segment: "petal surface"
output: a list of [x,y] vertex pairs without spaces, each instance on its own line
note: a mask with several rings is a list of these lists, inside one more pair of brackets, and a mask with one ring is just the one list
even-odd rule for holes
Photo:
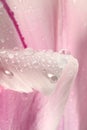
[[0,50],[1,48],[4,49],[4,48],[7,49],[22,48],[23,48],[22,42],[20,38],[18,33],[17,32],[16,27],[15,27],[13,22],[10,16],[10,15],[14,15],[13,14],[11,11],[9,15],[7,12],[7,11],[4,6],[2,2],[0,0]]
[[[68,1],[63,1],[61,5],[62,11],[63,9],[62,13],[65,16],[63,20],[64,25],[63,30],[63,32],[61,38],[63,40],[58,40],[63,42],[61,43],[63,44],[58,44],[58,47],[56,48],[60,49],[65,48],[71,51],[72,54],[78,59],[79,63],[79,71],[76,82],[74,86],[70,95],[63,119],[62,126],[59,130],[86,130],[87,128],[87,109],[87,105],[85,102],[87,99],[87,84],[86,80],[87,70],[86,72],[87,64],[87,59],[86,61],[87,55],[87,5],[87,1],[85,0],[66,0]],[[64,38],[65,36],[66,41],[66,43],[64,39]],[[60,27],[60,31],[61,33],[61,29]],[[61,18],[62,20],[62,17]]]
[[23,36],[24,36],[26,42],[28,46],[33,48],[36,49],[54,49],[55,51],[56,43],[56,24],[57,4],[58,4],[57,0],[42,0],[38,0],[38,2],[34,0],[21,0],[23,1],[17,0],[13,1],[9,0],[6,0],[6,1],[11,9],[14,13],[14,15],[18,23]]

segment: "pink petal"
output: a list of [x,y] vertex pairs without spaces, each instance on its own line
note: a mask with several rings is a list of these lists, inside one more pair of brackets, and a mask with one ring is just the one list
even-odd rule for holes
[[67,0],[65,3],[65,0],[60,1],[62,0],[59,1],[60,5],[58,11],[59,9],[59,17],[60,15],[58,25],[59,29],[58,40],[59,41],[57,45],[57,49],[59,49],[59,50],[63,48],[70,50],[73,53],[77,53],[79,45],[80,44],[79,41],[80,40],[85,36],[87,24],[86,25],[87,17],[86,18],[87,11],[86,7],[87,1],[85,0]]
[[65,25],[63,29],[64,31],[62,32],[64,32],[61,39],[63,39],[63,36],[65,37],[66,41],[66,42],[63,40],[62,45],[61,43],[59,47],[58,45],[58,49],[64,48],[69,49],[74,56],[78,59],[80,65],[79,70],[78,76],[76,82],[69,98],[67,106],[65,112],[63,120],[62,128],[58,129],[61,130],[86,130],[87,128],[87,105],[85,101],[87,101],[87,64],[87,27],[87,0],[67,0],[67,3],[65,0],[64,3],[62,5],[63,12],[62,13],[64,14],[65,18],[63,19],[63,23],[65,23]]
[[10,0],[6,0],[9,5],[11,9],[14,13],[14,15],[19,25],[19,27],[21,31],[23,36],[24,36],[25,40],[29,47],[32,47],[36,49],[55,49],[56,45],[56,24],[57,4],[57,0],[39,0],[38,2],[33,0],[16,0],[12,1]]
[[[1,89],[1,101],[0,99],[2,105],[1,110],[1,127],[3,130],[7,129],[22,130],[37,130],[35,129],[42,130],[46,130],[50,129],[51,130],[55,130],[57,127],[63,111],[67,98],[69,94],[70,87],[76,75],[77,71],[77,64],[75,67],[71,61],[69,65],[67,68],[66,68],[60,81],[58,85],[57,91],[52,95],[48,97],[45,96],[40,93],[32,93],[28,95],[21,94],[9,90],[5,90]],[[7,2],[9,3],[10,7],[15,13],[15,18],[16,18],[23,36],[25,37],[25,42],[34,48],[44,48],[48,49],[50,48],[55,49],[57,40],[56,27],[55,27],[57,3],[56,1],[52,2],[48,1],[40,1],[35,3],[35,1],[28,1],[28,0],[20,2],[18,1],[12,1],[8,0]],[[48,5],[50,6],[48,11]],[[21,96],[23,96],[23,99],[21,99]],[[7,108],[7,112],[6,110],[5,108]],[[64,81],[64,82],[61,81],[65,80]]]
[[9,14],[8,14],[6,9],[1,1],[0,2],[0,48],[4,49],[5,48],[9,48],[11,49],[15,48],[13,49],[19,48],[23,48],[22,42],[18,35],[16,28],[15,29],[14,24],[10,16],[11,15],[13,15],[12,12]]

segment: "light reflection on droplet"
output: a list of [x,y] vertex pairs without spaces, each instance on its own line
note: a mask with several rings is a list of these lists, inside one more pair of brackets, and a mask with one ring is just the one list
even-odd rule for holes
[[48,73],[47,76],[49,79],[51,83],[53,83],[57,82],[58,78],[57,76],[50,73]]
[[19,70],[22,74],[23,70],[23,69],[19,69]]
[[10,59],[14,58],[14,55],[13,54],[9,54],[8,56]]
[[69,55],[72,53],[67,49],[63,49],[59,51],[60,54],[64,54]]
[[4,74],[9,77],[13,77],[14,75],[11,71],[7,70],[4,70]]
[[12,8],[17,9],[17,7],[15,6]]
[[15,48],[12,50],[17,51],[20,49],[18,47],[13,47]]

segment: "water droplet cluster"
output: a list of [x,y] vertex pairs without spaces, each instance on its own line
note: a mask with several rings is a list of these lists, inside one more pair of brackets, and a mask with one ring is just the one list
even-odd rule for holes
[[[3,67],[4,65],[4,64],[8,66],[10,66],[10,68],[22,73],[25,71],[28,71],[29,69],[38,70],[42,72],[44,76],[46,76],[50,81],[51,82],[53,83],[57,81],[60,75],[62,70],[65,66],[67,64],[67,60],[64,55],[58,54],[57,52],[49,51],[51,50],[47,51],[43,50],[44,51],[38,51],[36,52],[35,50],[31,49],[25,49],[23,50],[18,51],[16,50],[17,51],[5,50],[0,50],[0,62],[3,63]],[[4,73],[9,76],[10,75],[14,76],[13,75],[12,72],[8,71],[10,70],[5,70]]]

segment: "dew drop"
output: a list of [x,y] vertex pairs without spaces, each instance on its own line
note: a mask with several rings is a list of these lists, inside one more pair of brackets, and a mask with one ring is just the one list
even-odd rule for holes
[[35,69],[38,68],[38,64],[37,60],[33,60],[35,61],[32,61],[32,65]]
[[12,50],[17,51],[20,49],[18,47],[13,47],[15,48]]
[[8,56],[10,59],[14,58],[14,55],[13,54],[9,54]]
[[56,75],[49,73],[48,72],[47,76],[51,82],[52,83],[53,83],[57,82],[58,78]]
[[9,77],[13,77],[13,73],[12,72],[8,70],[4,70],[4,74]]
[[16,5],[15,7],[14,5],[14,9],[17,9]]
[[23,73],[23,69],[18,70],[22,73]]
[[69,55],[72,53],[70,51],[66,49],[63,49],[59,51],[60,54],[64,54]]

